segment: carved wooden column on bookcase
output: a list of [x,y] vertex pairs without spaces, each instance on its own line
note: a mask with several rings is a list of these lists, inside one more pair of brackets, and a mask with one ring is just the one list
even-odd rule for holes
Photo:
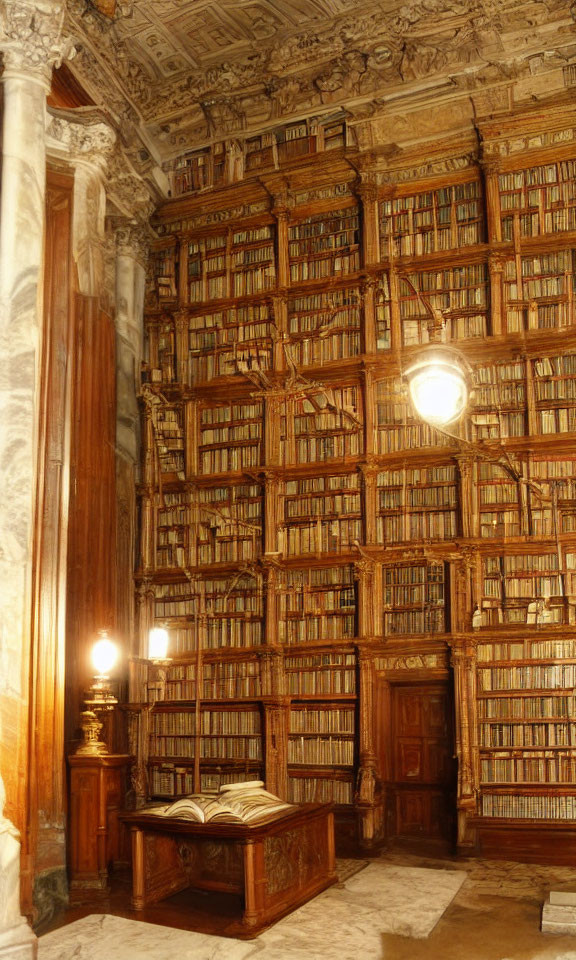
[[151,705],[142,704],[135,708],[128,706],[126,710],[127,720],[128,746],[130,756],[135,758],[129,769],[130,784],[133,795],[134,807],[139,808],[145,805],[149,795],[147,771],[149,743],[149,724]]
[[456,726],[455,735],[455,744],[458,767],[457,793],[458,847],[461,852],[471,851],[475,844],[475,837],[468,818],[476,814],[478,783],[479,785],[476,709],[476,637],[454,637],[451,641],[451,663],[454,673],[454,693]]
[[[529,489],[527,483],[523,481],[526,476],[527,463],[523,459],[522,466],[522,471],[523,477],[517,482],[519,505],[520,503],[520,532],[522,536],[529,536],[532,530],[531,523],[531,516],[529,498]],[[531,361],[527,361],[528,366]]]
[[375,355],[377,348],[376,314],[375,311],[375,291],[377,282],[375,277],[370,276],[364,279],[362,285],[363,319],[363,334],[362,351],[364,354]]
[[175,375],[179,384],[187,384],[188,380],[188,351],[189,321],[188,312],[184,310],[179,310],[174,315],[175,339],[176,362],[175,367]]
[[358,694],[358,723],[359,763],[356,784],[355,799],[358,816],[358,840],[361,847],[368,848],[372,847],[382,834],[383,814],[382,799],[378,788],[375,729],[375,701],[376,675],[373,651],[359,644],[357,648],[359,685]]
[[264,723],[266,779],[266,789],[284,799],[288,794],[287,772],[288,754],[288,721],[289,699],[285,695],[284,660],[282,651],[278,646],[276,606],[276,590],[277,568],[264,562],[266,578],[266,644],[269,649],[262,650],[260,657],[262,689],[264,697]]
[[376,387],[374,377],[374,373],[371,367],[365,366],[362,371],[362,382],[364,397],[364,448],[367,457],[372,454],[376,454],[376,427],[375,412],[376,408],[375,395]]
[[[264,461],[267,466],[276,466],[281,464],[281,439],[280,435],[283,406],[287,401],[283,395],[269,395],[264,398]],[[293,438],[292,422],[287,425]],[[287,459],[290,463],[295,461],[292,459]],[[288,421],[288,410],[286,418]]]
[[[288,778],[287,774],[288,754],[288,720],[290,704],[289,698],[279,695],[267,699],[264,703],[264,726],[265,734],[266,790],[286,800],[288,796]],[[267,656],[282,657],[279,651]]]
[[185,304],[189,302],[188,289],[188,240],[181,239],[178,245],[176,254],[177,260],[175,264],[175,270],[178,269],[178,299],[180,304]]
[[186,565],[191,569],[198,565],[198,542],[200,538],[200,524],[204,516],[202,512],[197,485],[191,482],[188,487],[189,491],[189,524],[188,528],[189,538]]
[[158,330],[157,323],[150,318],[146,318],[145,323],[145,339],[147,347],[147,363],[150,370],[154,370],[159,367],[158,348]]
[[360,199],[362,207],[362,238],[363,266],[378,264],[380,260],[378,220],[378,186],[375,173],[370,171],[361,174],[355,185],[356,196]]
[[361,464],[358,468],[362,476],[363,498],[363,508],[364,542],[367,545],[373,545],[378,542],[377,529],[377,521],[378,491],[377,486],[378,466],[370,456],[365,463]]
[[537,422],[536,397],[534,379],[533,361],[529,358],[525,356],[526,393],[527,421],[527,431],[528,435],[533,436],[538,435],[539,431]]
[[[264,569],[264,580],[266,592],[265,605],[265,641],[267,645],[276,646],[278,642],[277,580],[277,568],[275,564],[269,562],[265,559],[261,562]],[[263,693],[268,694],[279,692],[273,675],[262,676],[262,687]]]
[[288,230],[291,213],[294,204],[287,183],[280,193],[273,195],[273,202],[272,213],[276,220],[277,228],[277,270],[278,288],[283,289],[288,288],[290,281]]
[[490,253],[488,262],[490,285],[490,333],[494,336],[502,335],[505,329],[505,323],[503,299],[503,275],[505,259],[502,254]]
[[380,565],[365,557],[354,562],[354,578],[357,583],[357,636],[361,639],[380,636],[382,632],[377,623],[378,618],[377,611],[381,611],[382,601],[382,587],[380,574],[381,570]]
[[486,154],[481,166],[484,176],[485,198],[487,229],[487,238],[489,243],[500,242],[502,238],[500,213],[499,176],[500,169],[499,160]]
[[270,299],[270,310],[274,320],[273,335],[273,369],[277,372],[283,372],[286,368],[286,363],[285,346],[288,335],[288,300],[286,296],[276,296]]
[[[459,559],[451,561],[450,568],[451,632],[462,632],[470,629],[472,620],[473,604],[473,580],[476,573],[478,558],[478,551],[473,548],[466,547],[462,549]],[[477,594],[475,599],[479,600]]]
[[391,258],[389,270],[390,308],[390,336],[391,352],[396,355],[400,354],[402,350],[402,325],[400,311],[400,302],[399,298],[400,290],[400,279],[394,262]]
[[185,475],[188,480],[192,479],[199,473],[198,452],[199,442],[198,405],[197,401],[187,400],[184,404],[185,471]]
[[264,554],[275,554],[282,549],[279,540],[278,531],[282,526],[280,496],[281,480],[274,472],[266,471],[264,475]]
[[474,494],[474,468],[476,461],[472,456],[464,454],[456,457],[458,467],[459,487],[460,534],[465,538],[474,538],[479,536],[479,515]]
[[141,532],[140,539],[140,556],[138,559],[138,567],[144,574],[148,574],[154,569],[155,563],[155,542],[154,491],[152,485],[146,485],[140,499],[140,528]]

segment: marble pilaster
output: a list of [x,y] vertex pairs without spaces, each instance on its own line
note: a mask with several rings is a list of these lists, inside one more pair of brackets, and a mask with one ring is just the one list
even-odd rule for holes
[[115,132],[96,114],[78,121],[70,111],[52,110],[46,130],[47,151],[50,156],[64,160],[74,168],[74,193],[72,239],[72,251],[78,278],[78,291],[85,296],[100,297],[102,303],[106,306],[105,271],[104,264],[105,252],[106,180],[108,165],[116,140]]
[[116,244],[116,321],[117,343],[117,395],[118,403],[117,442],[120,455],[137,464],[139,455],[139,414],[137,400],[140,367],[143,345],[143,314],[145,269],[148,241],[146,230],[139,223],[125,220],[114,220]]

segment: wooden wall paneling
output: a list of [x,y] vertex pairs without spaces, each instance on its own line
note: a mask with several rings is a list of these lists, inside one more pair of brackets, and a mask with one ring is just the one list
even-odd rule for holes
[[116,473],[115,450],[116,419],[115,402],[115,328],[111,317],[101,310],[97,299],[76,295],[76,363],[74,387],[72,435],[72,470],[68,559],[68,594],[67,627],[68,646],[66,692],[66,738],[69,742],[75,739],[83,689],[91,682],[92,668],[89,659],[90,649],[99,629],[109,628],[113,634],[116,624]]

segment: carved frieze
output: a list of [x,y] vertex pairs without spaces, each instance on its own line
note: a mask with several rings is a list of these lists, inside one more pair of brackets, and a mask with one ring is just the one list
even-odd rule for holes
[[295,204],[303,204],[315,201],[330,199],[338,200],[344,197],[348,197],[352,196],[352,187],[351,183],[336,183],[325,186],[313,188],[303,191],[294,192],[293,196]]
[[442,668],[446,666],[446,658],[438,654],[410,654],[399,656],[377,657],[375,661],[376,669],[380,671],[399,670],[420,670]]

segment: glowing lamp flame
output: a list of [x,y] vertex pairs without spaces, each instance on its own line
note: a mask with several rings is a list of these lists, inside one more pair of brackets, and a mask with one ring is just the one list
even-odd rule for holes
[[100,631],[100,638],[94,645],[91,652],[92,663],[99,677],[106,677],[112,669],[116,663],[118,658],[118,651],[117,647],[109,638],[106,631]]
[[149,635],[149,649],[148,656],[150,660],[166,660],[169,638],[168,631],[163,628],[157,627],[150,630]]

